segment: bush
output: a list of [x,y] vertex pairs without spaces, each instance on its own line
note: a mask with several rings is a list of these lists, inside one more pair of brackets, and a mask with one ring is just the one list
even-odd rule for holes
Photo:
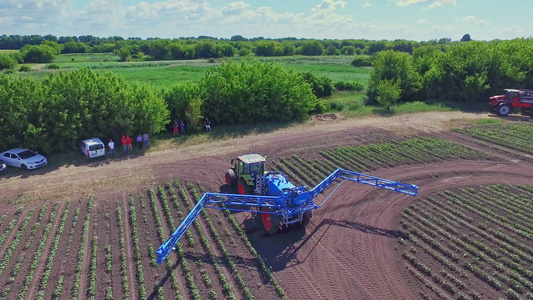
[[319,77],[310,72],[305,72],[300,74],[306,82],[310,84],[314,94],[317,98],[321,98],[331,96],[334,90],[334,86],[331,79],[327,76]]
[[52,63],[54,64],[49,64],[44,67],[47,69],[60,69],[60,66],[58,64]]
[[[359,55],[355,56],[351,63],[352,66],[357,67],[367,67],[372,66],[372,57],[368,56],[362,56]],[[361,53],[357,53],[357,50],[362,51],[358,48],[355,50],[357,55]]]
[[21,65],[19,69],[20,72],[26,72],[31,71],[31,67],[27,65]]
[[364,85],[360,83],[356,82],[340,81],[339,81],[335,83],[334,86],[337,91],[361,91],[364,89]]
[[14,69],[14,68],[17,63],[17,62],[11,55],[7,54],[0,54],[0,70],[7,69]]

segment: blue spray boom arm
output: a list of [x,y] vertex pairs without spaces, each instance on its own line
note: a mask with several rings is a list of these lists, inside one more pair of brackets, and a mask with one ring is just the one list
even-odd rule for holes
[[[164,259],[168,256],[177,243],[205,207],[209,208],[251,212],[252,210],[233,207],[227,207],[232,205],[259,207],[266,207],[272,209],[265,213],[284,215],[290,215],[321,207],[340,186],[346,180],[365,184],[394,191],[405,194],[416,196],[418,192],[418,186],[401,183],[343,169],[337,169],[311,190],[305,190],[302,188],[297,188],[300,197],[305,197],[308,199],[302,205],[294,206],[293,207],[286,205],[288,196],[290,198],[290,191],[286,191],[274,196],[242,195],[236,194],[212,193],[205,193],[166,242],[162,244],[156,252],[157,258],[157,263],[162,263]],[[337,179],[342,179],[341,183],[318,205],[313,202],[314,198],[324,191],[328,187]],[[254,210],[253,212],[260,213],[264,213],[260,210]]]

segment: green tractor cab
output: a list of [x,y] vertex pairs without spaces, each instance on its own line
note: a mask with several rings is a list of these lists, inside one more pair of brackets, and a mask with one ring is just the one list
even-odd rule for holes
[[265,170],[265,166],[266,158],[258,154],[247,154],[231,160],[232,168],[228,169],[225,175],[226,184],[227,184],[233,187],[237,185],[238,193],[243,195],[245,194],[253,194],[256,184],[255,179],[256,175],[263,175]]

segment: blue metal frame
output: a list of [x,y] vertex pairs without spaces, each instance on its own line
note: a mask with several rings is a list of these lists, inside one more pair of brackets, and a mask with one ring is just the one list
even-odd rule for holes
[[[337,169],[312,189],[308,191],[298,188],[300,197],[307,197],[305,203],[293,207],[289,207],[286,200],[289,195],[284,193],[274,196],[242,195],[236,194],[212,193],[205,193],[166,242],[162,244],[156,252],[157,258],[157,263],[162,263],[164,259],[168,256],[177,243],[200,213],[203,208],[226,209],[226,210],[275,214],[285,216],[291,216],[305,211],[322,207],[330,197],[341,185],[346,180],[365,184],[394,191],[405,194],[416,196],[418,193],[418,186],[401,183],[347,170],[343,169]],[[339,185],[318,205],[314,203],[314,198],[321,193],[337,179],[342,179]],[[228,205],[235,205],[255,207],[265,207],[274,208],[266,212],[256,210],[228,207]]]

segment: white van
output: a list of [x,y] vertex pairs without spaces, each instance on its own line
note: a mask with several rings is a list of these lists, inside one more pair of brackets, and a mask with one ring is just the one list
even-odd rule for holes
[[92,158],[103,156],[105,156],[105,146],[103,142],[98,138],[91,138],[93,139],[89,139],[83,140],[80,144],[80,148],[82,152],[86,157],[87,159]]

